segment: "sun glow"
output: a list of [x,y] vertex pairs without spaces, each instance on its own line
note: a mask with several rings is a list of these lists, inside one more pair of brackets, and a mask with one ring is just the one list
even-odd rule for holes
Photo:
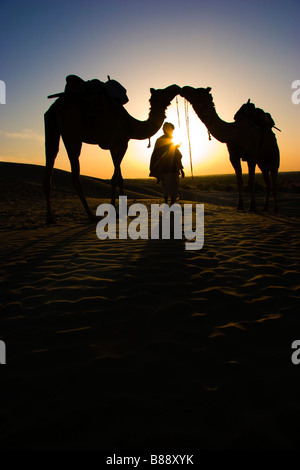
[[212,154],[216,149],[214,140],[209,140],[208,131],[193,110],[189,104],[187,110],[182,106],[177,109],[177,106],[173,106],[167,113],[166,121],[173,123],[175,128],[173,135],[173,141],[175,145],[179,145],[179,148],[183,156],[182,162],[185,169],[190,168],[191,158],[193,167],[201,170],[202,165],[206,164],[208,159],[212,157]]

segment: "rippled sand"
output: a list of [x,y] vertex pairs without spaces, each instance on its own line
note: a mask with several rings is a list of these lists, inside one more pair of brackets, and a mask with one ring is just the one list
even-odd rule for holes
[[[6,342],[8,364],[1,368],[1,397],[0,448],[53,449],[198,449],[290,449],[298,447],[300,368],[291,362],[291,342],[300,338],[299,317],[300,282],[298,198],[288,197],[288,211],[283,204],[280,215],[259,213],[237,212],[231,204],[218,204],[219,197],[213,194],[214,202],[205,202],[205,242],[202,251],[186,251],[183,240],[100,240],[96,237],[95,224],[87,222],[78,200],[70,194],[60,194],[57,199],[58,225],[46,226],[44,222],[44,203],[40,187],[25,187],[16,182],[2,206],[0,239],[1,261],[1,321],[0,338]],[[147,196],[139,201],[150,207],[152,200]],[[100,200],[89,199],[91,205],[95,210]]]

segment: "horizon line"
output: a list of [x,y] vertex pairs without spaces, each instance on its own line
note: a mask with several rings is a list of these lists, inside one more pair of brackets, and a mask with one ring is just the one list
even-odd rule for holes
[[[234,171],[231,173],[212,173],[192,175],[185,175],[185,179],[192,179],[196,177],[222,176],[236,176]],[[12,162],[1,160],[0,159],[0,163],[18,165],[25,165],[35,167],[33,166],[44,168],[45,165],[33,163],[19,162]],[[112,178],[102,178],[94,176],[87,174],[82,174],[79,176],[89,177],[87,178],[92,178],[104,181],[110,181]],[[151,179],[155,180],[155,178],[147,176],[142,176],[138,177],[124,177],[123,180],[144,179]],[[289,173],[300,173],[300,170],[287,170],[283,171],[278,171],[278,174]],[[54,168],[54,170],[62,171],[67,173],[71,173],[71,170],[67,170],[59,168]],[[261,172],[257,167],[259,175]],[[248,174],[245,171],[244,175]]]

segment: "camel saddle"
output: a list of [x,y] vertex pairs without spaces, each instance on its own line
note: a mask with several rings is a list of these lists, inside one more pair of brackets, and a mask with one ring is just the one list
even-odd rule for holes
[[120,83],[115,80],[111,80],[108,75],[108,81],[104,83],[97,79],[94,79],[86,81],[76,75],[70,75],[66,77],[66,83],[65,87],[64,92],[51,95],[48,96],[48,98],[52,98],[62,96],[65,94],[76,94],[81,95],[85,100],[92,101],[97,94],[101,93],[105,93],[115,102],[121,105],[126,104],[129,100],[127,96],[127,91]]
[[252,103],[251,103],[249,98],[247,103],[243,104],[234,116],[234,120],[237,120],[242,117],[247,117],[255,125],[259,127],[272,129],[273,127],[279,130],[275,125],[275,123],[271,115],[260,108],[258,108]]

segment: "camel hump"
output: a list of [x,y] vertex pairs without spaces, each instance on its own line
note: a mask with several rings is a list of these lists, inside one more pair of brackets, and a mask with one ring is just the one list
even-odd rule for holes
[[111,98],[118,103],[122,105],[126,104],[129,100],[127,96],[127,91],[120,83],[115,80],[111,80],[109,76],[108,75],[108,80],[105,84],[108,93]]
[[85,92],[94,94],[94,93],[106,91],[104,92],[114,101],[122,105],[126,104],[129,100],[127,96],[127,91],[120,83],[115,80],[111,80],[108,75],[109,80],[104,83],[97,79],[94,79],[86,81],[76,75],[68,75],[66,78],[65,92],[69,93],[85,93]]
[[97,79],[90,80],[86,81],[84,80],[80,77],[76,75],[68,75],[66,78],[65,92],[71,92],[71,93],[91,91],[95,91],[98,89],[103,91],[103,89],[104,83]]
[[256,107],[253,102],[252,104],[249,99],[248,102],[242,105],[235,115],[234,120],[238,120],[241,118],[245,117],[247,118],[256,125],[260,127],[268,127],[270,128],[275,127],[275,123],[270,113],[266,112],[262,109]]
[[70,75],[66,77],[66,78],[65,92],[71,92],[79,89],[83,87],[85,83],[85,81],[81,78],[78,76],[74,75]]
[[255,115],[255,105],[248,100],[248,102],[242,105],[239,109],[234,116],[234,120],[238,120],[243,117],[248,117],[249,119],[253,119]]

